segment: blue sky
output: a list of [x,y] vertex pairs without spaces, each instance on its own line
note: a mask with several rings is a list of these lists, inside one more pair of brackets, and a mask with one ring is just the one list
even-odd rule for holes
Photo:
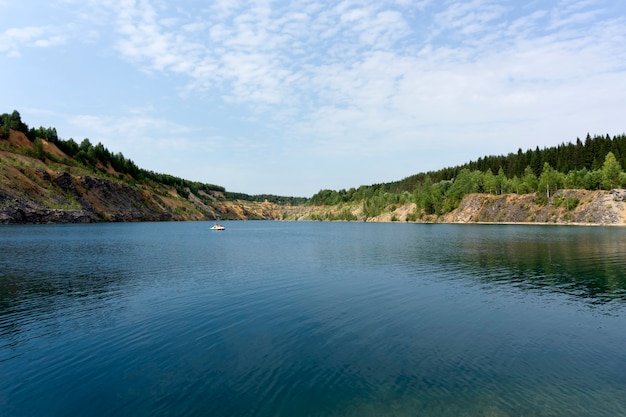
[[561,144],[589,134],[622,134],[626,129],[626,3],[621,0],[506,1],[478,0],[462,1],[398,0],[328,1],[71,0],[0,0],[0,113],[17,109],[28,126],[56,126],[60,138],[101,142],[112,152],[121,152],[142,168],[226,187],[228,191],[308,196],[324,188],[338,189],[398,180],[416,173],[457,165],[482,156]]

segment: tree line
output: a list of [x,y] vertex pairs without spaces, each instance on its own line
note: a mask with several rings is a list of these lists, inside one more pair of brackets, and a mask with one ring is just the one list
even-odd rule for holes
[[217,185],[188,180],[174,176],[140,168],[130,159],[124,157],[121,152],[115,153],[109,151],[102,143],[92,144],[88,138],[83,139],[79,144],[72,138],[65,140],[58,138],[56,128],[50,127],[29,128],[27,124],[23,122],[18,111],[14,110],[11,114],[5,113],[0,115],[0,139],[7,139],[11,130],[22,132],[34,145],[34,156],[42,159],[46,157],[54,159],[52,155],[46,155],[43,151],[41,140],[45,140],[54,144],[73,161],[66,161],[70,163],[74,161],[95,169],[99,165],[103,167],[109,165],[119,174],[121,180],[127,176],[138,182],[154,182],[174,187],[181,196],[187,197],[190,192],[197,194],[201,191],[208,193],[214,191],[225,193],[225,188]]
[[230,192],[226,191],[226,198],[229,200],[241,200],[258,202],[262,202],[269,201],[267,202],[283,205],[300,205],[304,204],[308,202],[308,198],[304,197],[281,196],[268,194],[263,194],[251,195],[243,193],[234,192]]
[[99,164],[105,168],[108,164],[119,174],[121,180],[127,176],[138,182],[152,182],[174,187],[178,194],[186,198],[190,192],[197,195],[201,192],[209,193],[214,192],[222,193],[226,199],[233,200],[237,199],[258,202],[267,201],[273,203],[298,205],[306,203],[308,199],[303,197],[278,196],[269,194],[251,195],[243,193],[229,192],[222,186],[183,179],[175,176],[143,169],[138,167],[131,159],[125,158],[121,152],[116,153],[110,152],[102,143],[92,144],[88,137],[78,143],[72,138],[65,140],[59,138],[56,129],[52,127],[29,128],[27,124],[22,121],[20,113],[15,109],[11,114],[5,113],[0,115],[0,139],[8,138],[10,130],[22,132],[34,145],[33,156],[42,159],[46,157],[53,159],[52,155],[45,155],[41,141],[42,139],[55,144],[58,148],[74,161],[95,169]]
[[460,166],[445,168],[438,171],[417,174],[396,182],[377,184],[344,190],[321,190],[309,199],[311,205],[334,205],[342,203],[362,203],[365,215],[369,217],[379,215],[386,207],[397,204],[416,203],[419,212],[427,214],[444,214],[456,208],[464,196],[471,193],[506,194],[513,193],[518,194],[537,193],[537,202],[546,202],[557,189],[612,189],[626,186],[626,175],[622,168],[626,163],[626,134],[616,136],[587,136],[584,142],[579,139],[574,143],[564,144],[554,147],[517,152],[502,156],[487,156]]
[[419,210],[427,214],[442,214],[455,209],[466,194],[475,193],[503,194],[512,193],[520,194],[537,193],[539,202],[546,199],[557,189],[608,189],[626,186],[626,175],[622,169],[626,164],[626,134],[611,137],[607,134],[591,137],[588,133],[584,141],[578,139],[573,143],[563,143],[555,147],[529,149],[506,155],[486,156],[462,165],[414,175],[395,182],[377,184],[342,190],[321,190],[310,198],[277,196],[268,194],[250,195],[243,193],[226,192],[225,187],[187,180],[167,174],[158,173],[140,168],[121,153],[112,153],[100,143],[93,145],[87,137],[78,143],[71,138],[67,140],[60,139],[55,128],[48,127],[30,128],[22,121],[18,110],[0,115],[0,139],[8,137],[10,129],[23,132],[34,145],[35,156],[45,158],[41,144],[41,138],[53,143],[73,160],[96,169],[97,164],[110,165],[122,176],[126,175],[137,181],[151,181],[175,187],[179,194],[186,197],[189,191],[194,193],[215,191],[223,193],[227,199],[233,199],[299,205],[307,202],[313,205],[334,205],[342,203],[362,202],[366,215],[374,216],[390,205],[415,202]]
[[126,175],[139,182],[154,182],[174,187],[180,195],[186,198],[190,192],[197,195],[201,192],[209,193],[214,192],[222,193],[226,199],[233,200],[237,199],[258,202],[267,201],[273,203],[298,205],[306,203],[309,199],[302,197],[280,196],[268,194],[250,195],[245,193],[229,192],[222,186],[187,180],[182,178],[139,168],[133,161],[125,157],[121,152],[116,153],[110,152],[102,143],[92,144],[88,137],[78,143],[72,138],[65,140],[59,138],[56,129],[52,127],[29,128],[27,124],[23,122],[19,111],[15,110],[11,113],[0,114],[0,139],[8,138],[10,130],[22,132],[34,145],[33,156],[42,159],[46,157],[53,159],[52,155],[45,155],[41,140],[45,140],[54,144],[71,159],[94,169],[99,164],[104,167],[110,165],[119,175],[122,180]]

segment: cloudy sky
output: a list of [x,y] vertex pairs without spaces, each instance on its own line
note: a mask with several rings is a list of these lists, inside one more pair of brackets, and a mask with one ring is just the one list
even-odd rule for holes
[[121,152],[142,168],[226,187],[228,191],[308,196],[324,188],[338,189],[401,179],[413,174],[460,164],[484,156],[559,144],[592,134],[620,134],[626,131],[626,2],[619,0],[432,0],[301,0],[297,1],[183,0],[0,0],[0,113],[18,110],[29,127],[56,127],[60,138],[101,142],[112,152]]

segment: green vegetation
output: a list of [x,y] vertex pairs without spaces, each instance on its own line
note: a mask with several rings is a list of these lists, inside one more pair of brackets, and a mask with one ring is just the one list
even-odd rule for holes
[[22,132],[26,134],[28,133],[28,126],[22,122],[21,117],[18,111],[14,110],[11,114],[0,114],[0,138],[8,138],[10,129]]
[[564,207],[568,210],[572,210],[578,206],[579,202],[580,202],[578,198],[573,196],[571,196],[564,199]]
[[[554,147],[517,152],[502,156],[488,156],[460,166],[415,175],[396,182],[378,184],[345,190],[321,190],[308,201],[313,205],[334,205],[346,203],[361,203],[366,217],[376,216],[392,205],[412,203],[417,205],[416,218],[430,214],[440,215],[451,211],[457,207],[465,195],[473,193],[483,193],[496,195],[537,193],[536,203],[545,205],[558,189],[582,189],[593,190],[618,188],[626,186],[626,173],[622,170],[626,163],[626,133],[612,138],[608,135],[592,137],[588,135],[584,142],[579,139],[574,143],[564,144]],[[559,202],[569,211],[580,203],[575,197],[569,197]]]
[[258,202],[268,201],[272,203],[298,205],[306,203],[308,199],[300,197],[287,197],[271,195],[258,195],[252,196],[247,194],[227,192],[224,187],[216,185],[187,180],[167,174],[158,173],[140,168],[131,160],[127,158],[121,153],[111,153],[101,142],[95,145],[87,138],[83,139],[79,144],[72,138],[65,140],[58,138],[56,128],[50,127],[29,128],[22,120],[18,111],[14,110],[11,114],[5,113],[0,115],[0,140],[9,138],[10,129],[21,132],[33,143],[33,149],[28,155],[42,160],[47,159],[58,162],[55,157],[44,152],[42,139],[54,144],[71,159],[62,161],[64,163],[71,166],[81,166],[93,172],[106,173],[108,165],[119,174],[116,179],[125,181],[130,184],[143,183],[159,184],[175,188],[179,195],[186,198],[192,193],[197,196],[210,195],[214,199],[244,200]]
[[[411,203],[416,204],[416,210],[407,216],[411,219],[421,219],[425,216],[445,214],[457,208],[464,196],[473,193],[483,193],[496,195],[536,193],[535,204],[546,204],[555,197],[555,191],[562,189],[606,190],[626,186],[626,134],[612,137],[587,135],[586,139],[553,147],[523,151],[497,156],[486,156],[459,166],[414,175],[399,181],[339,190],[321,190],[310,198],[277,196],[265,194],[251,195],[226,191],[224,187],[193,181],[142,169],[120,153],[112,153],[100,143],[94,145],[87,137],[79,143],[72,139],[60,140],[54,127],[29,128],[21,119],[19,112],[0,114],[0,147],[12,129],[23,133],[34,144],[28,155],[38,159],[62,163],[69,169],[79,168],[106,176],[113,168],[116,174],[115,179],[134,185],[139,184],[160,185],[174,188],[179,195],[186,198],[192,193],[205,201],[226,200],[239,200],[290,205],[316,205],[339,206],[339,214],[318,215],[322,220],[356,220],[351,208],[342,209],[340,205],[359,206],[366,219],[377,216],[393,207]],[[45,152],[42,140],[53,143],[70,158],[62,161]],[[580,202],[574,197],[557,196],[554,205],[572,211]]]
[[243,193],[230,192],[226,192],[225,195],[226,199],[231,200],[241,200],[259,202],[263,202],[267,201],[271,203],[287,205],[287,204],[294,205],[300,205],[305,204],[309,198],[299,197],[279,196],[266,194],[250,195]]

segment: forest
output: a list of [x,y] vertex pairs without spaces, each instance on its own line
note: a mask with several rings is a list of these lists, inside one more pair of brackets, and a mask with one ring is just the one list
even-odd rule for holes
[[[577,139],[575,143],[563,143],[559,146],[523,151],[496,156],[486,156],[459,166],[414,175],[396,182],[376,184],[347,190],[321,190],[310,198],[310,205],[335,205],[343,203],[362,203],[367,217],[379,215],[389,205],[416,203],[418,213],[441,215],[456,209],[465,195],[473,193],[502,194],[522,194],[537,193],[536,202],[545,204],[557,189],[609,190],[626,186],[626,174],[622,168],[626,162],[626,134],[612,137],[608,135],[592,137],[588,134],[584,141]],[[575,201],[569,201],[565,204],[576,205]]]
[[266,194],[260,195],[250,195],[243,193],[227,192],[225,188],[217,185],[188,180],[174,176],[140,168],[131,160],[127,158],[121,153],[112,153],[101,143],[93,144],[87,137],[78,143],[72,138],[65,140],[59,138],[56,129],[52,127],[29,128],[27,124],[22,121],[20,113],[16,109],[11,113],[0,114],[0,140],[9,136],[10,129],[24,133],[29,140],[34,144],[33,156],[40,159],[49,158],[53,159],[53,155],[46,155],[43,150],[42,139],[54,144],[72,160],[62,161],[71,165],[77,163],[89,168],[94,172],[109,165],[118,173],[120,180],[132,183],[139,182],[152,182],[174,187],[181,196],[187,198],[190,192],[197,195],[201,191],[222,193],[225,199],[267,202],[296,205],[305,203],[308,199],[300,197],[280,196]]
[[[154,182],[174,187],[181,196],[186,197],[190,191],[196,194],[200,191],[221,193],[228,200],[264,201],[287,205],[299,205],[306,204],[317,206],[356,203],[362,204],[367,217],[374,217],[391,205],[416,203],[418,213],[441,215],[455,210],[465,195],[473,193],[502,194],[537,194],[536,202],[545,204],[557,189],[609,190],[626,186],[626,173],[622,170],[626,163],[626,133],[616,136],[587,134],[586,139],[550,147],[522,150],[506,155],[486,156],[462,165],[414,175],[395,182],[365,185],[347,190],[321,190],[309,199],[302,197],[285,197],[266,194],[256,195],[227,191],[221,186],[188,180],[139,168],[132,160],[124,157],[122,153],[112,153],[100,143],[94,145],[87,137],[78,143],[71,138],[67,140],[60,139],[55,128],[30,128],[22,121],[18,110],[0,115],[0,139],[8,137],[10,129],[23,132],[34,145],[34,156],[42,159],[52,155],[45,155],[41,143],[42,138],[53,143],[73,160],[68,162],[81,164],[96,171],[109,164],[119,175],[119,179],[132,182]],[[573,200],[564,204],[574,205]]]

